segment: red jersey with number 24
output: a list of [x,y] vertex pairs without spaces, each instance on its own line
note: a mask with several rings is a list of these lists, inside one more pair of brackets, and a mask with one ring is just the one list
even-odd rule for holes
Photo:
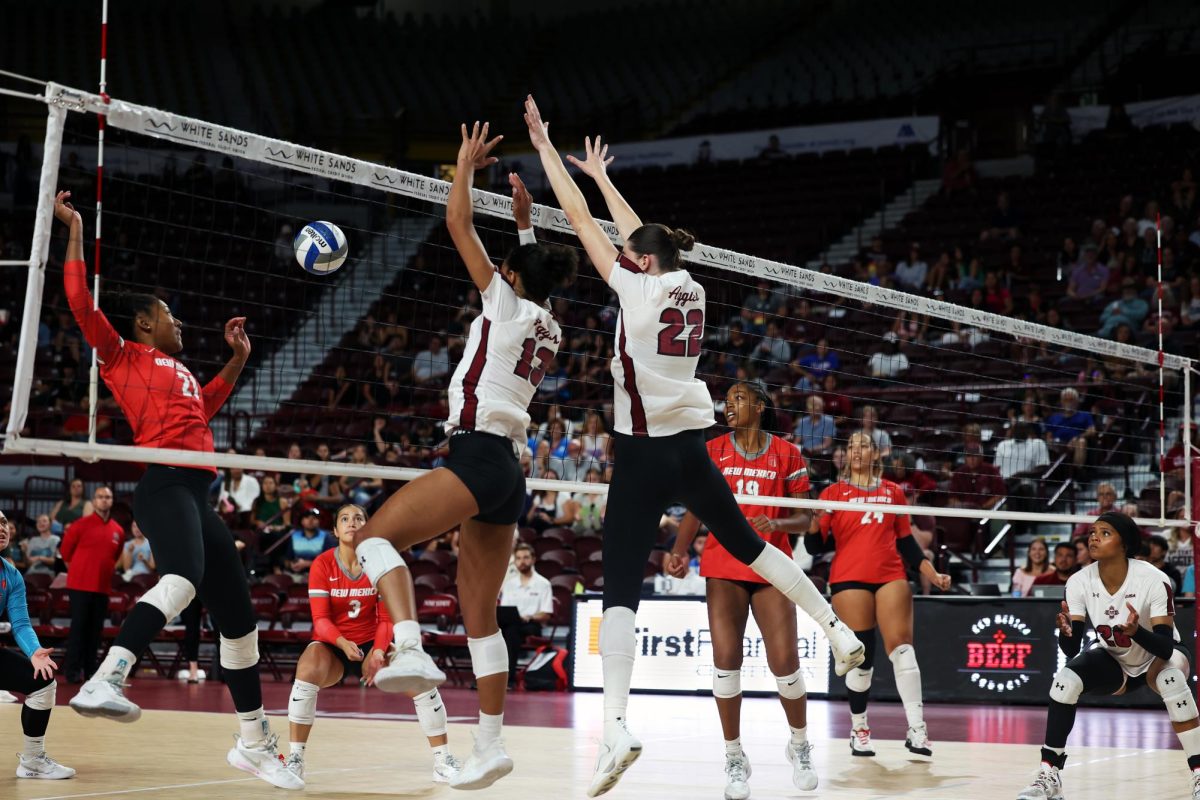
[[[842,582],[858,582],[880,584],[906,578],[906,570],[897,546],[898,540],[912,535],[910,517],[906,514],[892,514],[871,510],[857,511],[836,511],[823,513],[819,521],[820,532],[825,537],[833,536],[836,547],[829,580],[830,584]],[[902,487],[884,479],[872,489],[864,489],[843,480],[828,487],[821,493],[820,499],[826,501],[907,505]]]
[[309,595],[313,626],[313,639],[335,645],[339,637],[343,637],[358,645],[373,642],[376,649],[386,651],[392,639],[392,624],[382,603],[378,602],[377,593],[364,571],[354,578],[337,558],[337,548],[323,552],[312,562],[309,575]]
[[[84,261],[68,261],[64,267],[64,282],[69,305],[88,343],[97,353],[100,375],[120,406],[133,430],[135,445],[148,448],[178,449],[199,452],[213,452],[213,437],[208,421],[220,410],[234,387],[218,376],[202,388],[187,367],[169,355],[155,348],[123,339],[115,330],[102,312],[93,308],[93,299],[86,282],[86,266]],[[212,467],[191,467],[215,472]]]
[[[807,493],[810,488],[806,462],[796,446],[776,436],[769,436],[766,449],[751,459],[735,445],[731,433],[708,441],[707,446],[709,455],[735,494],[786,497]],[[757,573],[734,557],[720,544],[717,531],[711,531],[701,557],[700,576],[729,580],[766,583]],[[775,519],[792,515],[793,509],[777,506],[741,504],[739,507],[748,520],[763,515]],[[791,556],[792,550],[788,533],[783,531],[758,533],[764,540]]]

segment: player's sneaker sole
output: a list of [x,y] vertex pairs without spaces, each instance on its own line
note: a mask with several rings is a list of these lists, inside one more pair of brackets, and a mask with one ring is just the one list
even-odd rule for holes
[[636,742],[627,747],[617,758],[614,763],[613,768],[602,776],[594,776],[587,793],[587,797],[598,797],[606,793],[616,786],[623,774],[635,763],[642,753],[642,746],[640,742]]
[[478,790],[487,788],[513,771],[515,763],[506,754],[489,760],[478,773],[470,769],[470,763],[455,776],[450,778],[448,782],[451,788],[459,790]]
[[304,780],[286,768],[282,761],[278,761],[278,756],[275,756],[278,769],[263,770],[236,746],[229,750],[226,761],[235,768],[253,775],[278,788],[290,790],[299,790],[304,788]]
[[101,717],[123,723],[132,723],[140,719],[141,713],[140,707],[128,700],[123,698],[104,697],[98,693],[90,692],[86,684],[69,702],[69,706],[77,713],[86,717]]
[[437,667],[427,655],[423,658],[406,658],[400,663],[392,663],[380,669],[376,674],[374,682],[380,690],[390,693],[401,693],[413,695],[426,693],[440,686],[446,679],[445,673]]

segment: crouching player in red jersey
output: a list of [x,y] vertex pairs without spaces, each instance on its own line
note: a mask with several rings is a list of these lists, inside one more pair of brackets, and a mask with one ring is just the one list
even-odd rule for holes
[[[358,505],[345,504],[336,513],[334,531],[339,543],[335,549],[325,551],[313,561],[309,575],[309,592],[313,623],[313,640],[303,652],[299,661],[288,707],[291,744],[286,767],[303,780],[305,767],[305,748],[314,720],[317,696],[320,689],[336,685],[347,675],[363,678],[371,685],[377,671],[383,666],[393,633],[392,621],[356,557],[354,535],[367,521],[366,511]],[[418,721],[434,753],[433,781],[445,783],[458,772],[461,763],[449,752],[445,706],[436,688],[413,696]]]
[[[785,754],[793,766],[793,784],[802,791],[816,789],[818,781],[806,735],[806,688],[798,662],[796,607],[786,596],[729,553],[719,542],[720,530],[711,532],[701,558],[700,575],[706,578],[707,605],[714,652],[713,688],[726,744],[726,800],[743,800],[751,795],[748,782],[752,769],[740,743],[741,672],[744,637],[748,614],[752,610],[763,637],[769,667],[776,678],[781,701],[792,733]],[[733,432],[707,442],[708,454],[736,494],[781,497],[807,497],[810,489],[806,463],[796,446],[763,430],[772,426],[768,395],[757,385],[738,382],[726,394],[725,417]],[[776,506],[741,505],[742,512],[761,537],[790,556],[792,551],[790,536],[809,530],[810,512]],[[690,512],[684,518],[667,565],[668,573],[682,578],[688,570],[688,550],[701,522]]]
[[[908,727],[905,745],[915,755],[932,756],[923,714],[921,676],[913,645],[913,603],[905,563],[945,592],[950,586],[950,576],[938,573],[912,536],[910,516],[869,510],[821,512],[816,531],[806,536],[805,546],[812,555],[835,548],[829,582],[834,609],[866,646],[866,660],[846,675],[852,726],[850,745],[852,756],[874,756],[866,714],[873,669],[877,625],[883,637],[884,646],[893,667],[897,689],[904,706]],[[880,453],[870,433],[857,431],[848,440],[846,466],[838,482],[826,488],[819,497],[824,501],[906,505],[902,487],[883,479]]]

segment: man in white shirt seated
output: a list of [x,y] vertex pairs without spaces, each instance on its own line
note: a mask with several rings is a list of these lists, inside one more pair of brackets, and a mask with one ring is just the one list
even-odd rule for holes
[[871,376],[877,378],[894,378],[909,370],[909,361],[906,355],[900,351],[899,339],[894,332],[889,331],[883,335],[883,349],[872,354],[868,363],[868,370]]
[[1013,437],[1002,441],[996,448],[994,462],[1002,478],[1007,480],[1016,474],[1026,472],[1049,464],[1049,452],[1045,441],[1037,437],[1036,431],[1033,426],[1027,423],[1018,423],[1015,428]]
[[498,623],[507,646],[509,659],[509,683],[511,687],[515,681],[517,660],[523,641],[529,636],[539,636],[542,632],[542,624],[549,620],[554,610],[551,582],[534,570],[535,553],[533,547],[525,542],[515,545],[513,561],[517,574],[509,577],[501,588],[500,607],[516,607],[516,618],[510,613],[498,612]]

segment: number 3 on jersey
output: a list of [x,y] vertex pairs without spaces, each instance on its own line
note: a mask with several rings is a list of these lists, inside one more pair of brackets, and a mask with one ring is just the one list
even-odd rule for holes
[[[687,310],[686,319],[682,309],[671,307],[663,310],[659,321],[666,326],[660,332],[658,338],[658,354],[662,355],[682,357],[696,357],[700,356],[704,325],[704,312],[701,308]],[[690,326],[686,339],[680,338]]]
[[[535,388],[539,386],[545,374],[548,364],[555,356],[555,352],[547,347],[537,348],[535,338],[527,338],[523,344],[523,351],[514,371],[516,375],[529,381]],[[535,369],[534,365],[535,358],[539,364]]]

